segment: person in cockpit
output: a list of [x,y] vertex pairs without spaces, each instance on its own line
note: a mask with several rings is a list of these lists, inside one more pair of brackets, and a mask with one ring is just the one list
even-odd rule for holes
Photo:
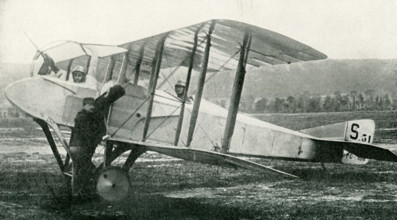
[[175,85],[175,92],[178,97],[178,98],[182,99],[184,95],[186,86],[186,83],[184,81],[180,80],[179,79]]
[[[185,81],[181,80],[178,80],[176,84],[175,85],[175,92],[178,98],[182,100],[183,100],[183,97],[185,93],[186,88],[186,84]],[[194,100],[194,98],[192,96],[188,97],[186,93],[186,97],[185,102],[190,103],[190,101]]]
[[86,80],[86,72],[84,67],[79,65],[75,67],[72,72],[73,82],[78,83],[84,83]]
[[[74,83],[81,84],[81,86],[95,90],[97,90],[97,82],[95,78],[93,76],[87,75],[87,71],[86,71],[85,67],[84,67],[80,65],[76,65],[72,71],[72,77],[69,77],[68,81]],[[52,58],[48,55],[43,53],[42,55],[43,55],[44,62],[41,67],[37,74],[40,75],[47,75],[54,76],[61,79],[66,80],[67,75],[66,71],[63,70],[58,67]]]
[[[86,87],[94,89],[97,89],[97,81],[91,76],[87,75],[87,73],[84,67],[80,65],[76,65],[78,66],[75,66],[72,72],[72,81],[75,83],[84,84],[85,88]],[[68,80],[71,81],[71,79]]]

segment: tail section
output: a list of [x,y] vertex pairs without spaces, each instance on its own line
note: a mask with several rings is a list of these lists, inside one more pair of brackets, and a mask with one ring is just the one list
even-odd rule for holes
[[[373,141],[375,129],[375,123],[373,120],[365,119],[363,120],[356,120],[339,123],[333,124],[312,128],[301,130],[300,132],[314,136],[320,138],[327,140],[334,140],[361,143],[371,144]],[[365,164],[370,160],[363,158],[357,157],[357,156],[343,149],[343,156],[340,161],[345,164]]]

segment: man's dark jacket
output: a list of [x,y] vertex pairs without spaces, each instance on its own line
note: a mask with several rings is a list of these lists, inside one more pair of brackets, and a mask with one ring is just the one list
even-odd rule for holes
[[102,138],[106,133],[105,118],[109,109],[110,105],[119,98],[125,94],[125,90],[122,86],[116,85],[110,89],[107,96],[101,96],[95,100],[93,112],[89,112],[84,109],[79,112],[78,113],[75,118],[75,126],[74,126],[70,141],[70,146],[76,146],[81,147],[88,153],[93,153],[97,145],[101,142]]

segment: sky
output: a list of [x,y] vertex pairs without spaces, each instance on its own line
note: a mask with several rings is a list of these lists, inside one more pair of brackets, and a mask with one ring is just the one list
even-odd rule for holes
[[331,59],[365,59],[369,58],[388,59],[397,58],[397,0],[241,0],[143,0],[4,0],[0,0],[0,62],[29,63],[36,50],[22,30],[40,47],[56,40],[74,40],[79,42],[109,44],[115,45],[135,40],[212,19],[229,19],[244,22],[277,32],[306,44],[324,53]]

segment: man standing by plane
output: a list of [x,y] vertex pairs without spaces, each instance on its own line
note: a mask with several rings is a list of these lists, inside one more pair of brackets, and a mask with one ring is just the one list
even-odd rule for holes
[[106,133],[106,127],[104,119],[109,108],[112,103],[125,94],[124,87],[117,85],[112,87],[109,91],[95,100],[89,97],[83,99],[83,109],[79,112],[77,114],[75,118],[75,124],[71,135],[70,144],[70,149],[73,161],[73,183],[74,195],[78,194],[82,194],[90,192],[89,183],[93,176],[93,171],[95,167],[91,164],[91,159],[95,152],[97,145],[101,142],[102,138]]

